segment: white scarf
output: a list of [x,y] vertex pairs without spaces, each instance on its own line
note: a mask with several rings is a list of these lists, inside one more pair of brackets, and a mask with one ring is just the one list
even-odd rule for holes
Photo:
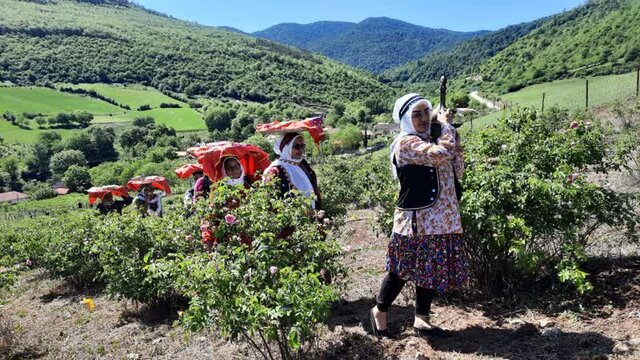
[[[245,177],[244,169],[238,159],[234,157],[228,157],[223,160],[222,166],[222,170],[223,178],[225,178],[229,177],[229,178],[226,182],[226,184],[234,186],[239,185],[243,185],[244,183],[244,175]],[[235,159],[239,163],[241,170],[241,174],[238,178],[234,179],[230,178],[227,174],[225,168],[225,162],[231,159]]]
[[[285,134],[282,134],[276,141],[274,145],[274,152],[280,157],[272,162],[265,172],[268,173],[271,168],[278,166],[282,167],[285,171],[290,182],[290,186],[302,192],[306,197],[310,198],[315,195],[314,189],[310,179],[306,172],[301,167],[300,163],[304,157],[300,159],[295,159],[291,158],[291,152],[296,139],[303,136],[302,135],[298,135],[291,140],[281,151],[280,148],[280,144],[281,144]],[[312,200],[312,208],[315,208],[315,201]]]
[[[420,95],[412,92],[396,100],[392,114],[394,122],[400,123],[400,133],[395,138],[391,145],[390,158],[391,167],[394,178],[397,178],[396,168],[393,162],[400,140],[407,135],[417,135],[424,139],[428,139],[429,135],[430,129],[423,133],[418,133],[414,128],[411,117],[412,112],[415,106],[423,102],[425,102],[430,113],[432,110],[432,105],[428,100],[419,98],[412,101],[408,101],[412,98]],[[401,117],[400,112],[405,104],[409,104],[408,108]]]

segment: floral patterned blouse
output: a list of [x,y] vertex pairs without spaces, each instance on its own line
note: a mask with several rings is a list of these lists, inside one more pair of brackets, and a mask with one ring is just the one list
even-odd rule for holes
[[[444,147],[423,139],[416,135],[407,135],[402,138],[396,149],[395,159],[399,167],[409,164],[437,167],[439,186],[441,190],[438,198],[433,206],[418,210],[409,210],[395,209],[393,232],[401,235],[414,236],[452,234],[462,234],[463,232],[454,183],[454,171],[459,180],[462,178],[464,169],[462,149],[456,145],[454,150],[449,150]],[[443,125],[441,138],[447,136],[456,139],[456,130],[449,124]],[[412,221],[414,211],[416,215],[417,234],[413,234]]]

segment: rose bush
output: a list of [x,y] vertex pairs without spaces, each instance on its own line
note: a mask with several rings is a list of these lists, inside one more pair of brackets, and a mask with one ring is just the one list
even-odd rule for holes
[[[289,359],[302,344],[311,340],[316,334],[317,324],[327,319],[331,304],[339,299],[345,271],[339,261],[343,253],[336,241],[327,238],[325,224],[314,219],[310,210],[310,201],[301,195],[278,199],[279,190],[274,183],[250,190],[222,185],[216,187],[210,199],[200,202],[198,213],[218,241],[210,254],[201,252],[152,261],[148,268],[153,278],[176,278],[176,287],[182,295],[190,299],[188,309],[181,314],[180,320],[190,330],[215,327],[234,340],[242,339],[248,342],[266,358],[273,358],[275,346],[283,359]],[[327,281],[327,273],[333,277],[332,284]]]

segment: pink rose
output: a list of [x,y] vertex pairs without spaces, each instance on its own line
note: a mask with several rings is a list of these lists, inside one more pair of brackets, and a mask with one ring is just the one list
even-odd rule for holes
[[324,268],[320,270],[320,275],[324,277],[325,275],[326,277],[326,273],[327,273],[325,269]]
[[271,266],[269,269],[270,273],[273,275],[275,275],[278,271],[278,267],[274,266]]
[[185,238],[186,241],[191,241],[193,240],[193,236],[191,235],[186,235]]
[[350,253],[352,250],[352,246],[350,245],[346,245],[348,246],[343,247],[343,251],[346,253]]
[[570,127],[572,129],[574,129],[578,127],[579,125],[580,124],[576,121],[572,121],[574,122],[571,122]]
[[208,230],[208,226],[203,224],[203,225],[200,226],[201,233],[202,232],[204,232]]
[[28,259],[25,261],[25,265],[29,267],[33,266],[33,264],[32,260]]
[[225,214],[225,220],[228,225],[232,225],[235,224],[236,220],[235,216],[231,214],[227,214],[226,216]]

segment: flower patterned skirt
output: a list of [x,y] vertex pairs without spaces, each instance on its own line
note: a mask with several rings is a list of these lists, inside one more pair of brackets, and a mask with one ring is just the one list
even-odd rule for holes
[[468,281],[466,258],[464,252],[464,245],[465,239],[463,234],[426,235],[418,236],[407,236],[393,233],[389,244],[386,265],[387,271],[396,273],[401,278],[423,288],[434,289],[442,293],[449,289],[462,287]]

